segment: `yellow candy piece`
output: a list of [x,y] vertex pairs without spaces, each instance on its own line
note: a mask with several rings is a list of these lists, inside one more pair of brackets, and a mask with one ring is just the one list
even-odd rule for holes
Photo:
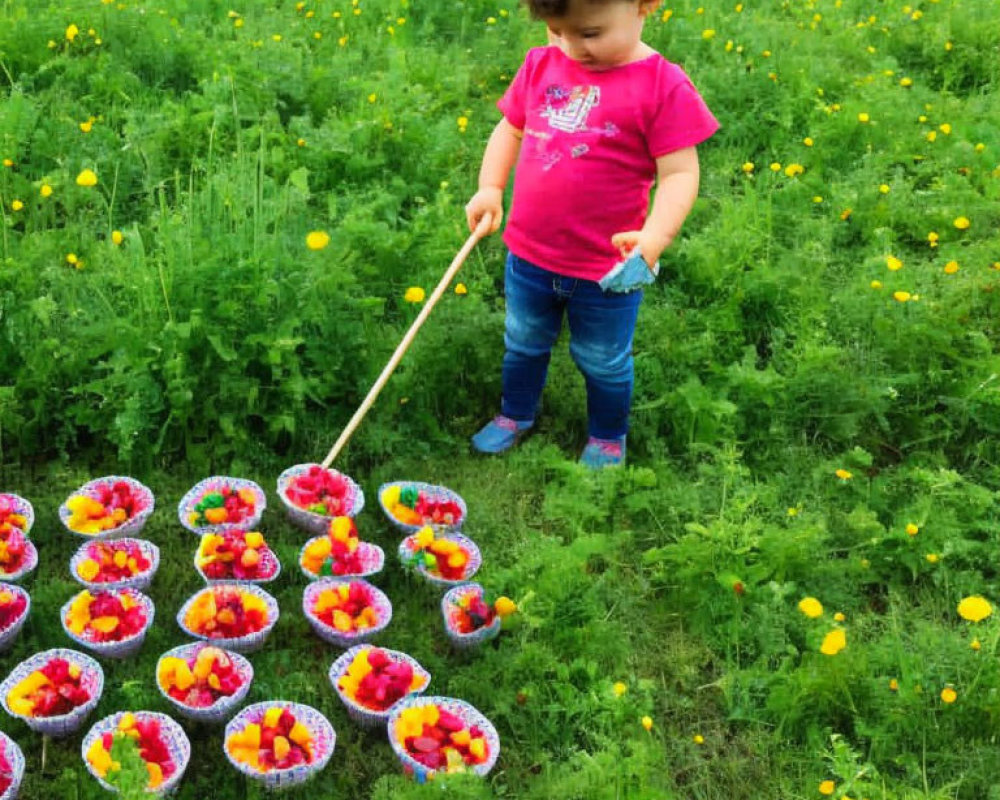
[[103,748],[101,737],[97,737],[88,749],[86,756],[88,762],[101,777],[105,777],[111,766],[112,762],[110,753]]
[[161,766],[157,762],[146,762],[146,767],[149,774],[149,779],[148,788],[155,788],[161,785],[164,778]]
[[428,547],[434,540],[434,530],[429,526],[425,526],[417,532],[415,541],[418,548],[422,549]]
[[342,632],[350,632],[353,628],[353,621],[350,615],[338,609],[333,611],[332,619],[334,628]]
[[246,534],[245,541],[247,547],[254,548],[259,548],[264,546],[265,542],[264,538],[260,532],[253,531]]
[[92,559],[87,559],[80,563],[77,570],[79,575],[83,580],[92,581],[96,578],[100,571],[100,566],[98,562]]
[[107,634],[116,630],[120,622],[118,617],[110,616],[103,616],[90,620],[90,627],[97,632]]
[[482,737],[477,737],[469,742],[468,748],[471,755],[479,761],[484,760],[486,751],[485,741]]
[[25,716],[33,716],[34,708],[34,703],[26,698],[18,697],[14,697],[12,691],[8,696],[8,704],[13,714]]
[[398,485],[394,485],[386,488],[381,495],[381,501],[387,508],[391,508],[396,505],[399,501],[401,493],[401,487]]
[[311,755],[311,748],[312,740],[310,731],[302,722],[296,722],[293,726],[288,735],[290,740],[304,749]]
[[277,726],[284,709],[278,705],[267,709],[265,713],[262,725],[265,727],[273,728]]
[[458,551],[449,555],[447,560],[448,566],[456,569],[465,566],[468,561],[468,555],[463,551]]
[[275,759],[279,761],[285,758],[288,754],[290,750],[290,745],[288,739],[280,735],[274,737],[273,744],[273,748]]
[[256,502],[256,496],[252,489],[246,488],[238,489],[237,495],[244,504],[249,506],[254,507]]
[[128,561],[128,556],[125,551],[119,550],[114,553],[113,560],[114,565],[119,568],[124,568]]
[[135,719],[134,714],[127,712],[121,716],[118,725],[118,729],[124,732],[128,731],[135,727]]

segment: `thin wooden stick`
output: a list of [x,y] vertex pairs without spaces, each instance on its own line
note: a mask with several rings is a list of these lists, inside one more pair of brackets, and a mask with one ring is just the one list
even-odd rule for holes
[[438,284],[435,288],[363,401],[323,461],[321,466],[328,468],[352,435],[386,383],[414,339],[417,332],[453,279],[471,251],[478,242],[489,230],[492,224],[492,215],[486,214],[480,220],[479,224],[456,255]]

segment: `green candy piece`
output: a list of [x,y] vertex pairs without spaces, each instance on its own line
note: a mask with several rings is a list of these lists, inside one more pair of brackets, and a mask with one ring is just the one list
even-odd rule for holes
[[419,498],[419,491],[414,487],[404,487],[400,493],[400,502],[405,505],[411,508],[414,508]]
[[435,570],[437,567],[437,557],[430,553],[424,553],[424,566],[431,570]]
[[307,510],[316,513],[326,515],[327,511],[325,503],[322,502],[311,505]]
[[195,509],[201,511],[212,508],[219,508],[223,507],[225,502],[223,495],[219,492],[213,492],[204,496]]
[[332,560],[328,558],[328,559],[323,562],[320,568],[319,573],[320,576],[333,576],[332,567]]

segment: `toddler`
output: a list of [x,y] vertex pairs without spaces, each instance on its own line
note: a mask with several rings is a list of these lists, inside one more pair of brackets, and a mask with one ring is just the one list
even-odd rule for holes
[[492,215],[492,232],[499,228],[503,213],[503,195],[510,170],[516,165],[510,215],[503,237],[509,250],[505,268],[506,306],[501,413],[471,438],[475,449],[493,454],[507,450],[533,425],[552,350],[566,315],[569,323],[571,356],[585,378],[590,436],[580,462],[595,468],[623,463],[633,384],[632,341],[644,284],[654,280],[660,254],[675,238],[698,193],[699,167],[695,146],[715,133],[719,125],[684,72],[642,41],[643,22],[656,10],[660,0],[525,0],[533,16],[547,24],[550,46],[531,49],[498,106],[503,116],[488,139],[479,176],[479,188],[465,209],[471,231],[487,213]]

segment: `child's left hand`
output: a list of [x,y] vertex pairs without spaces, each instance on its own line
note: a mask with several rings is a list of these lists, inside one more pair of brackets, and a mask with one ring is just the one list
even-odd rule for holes
[[626,259],[634,253],[637,247],[640,254],[647,265],[652,265],[656,264],[664,247],[654,242],[650,236],[642,231],[627,231],[614,234],[611,238],[612,245],[620,250],[622,257]]

